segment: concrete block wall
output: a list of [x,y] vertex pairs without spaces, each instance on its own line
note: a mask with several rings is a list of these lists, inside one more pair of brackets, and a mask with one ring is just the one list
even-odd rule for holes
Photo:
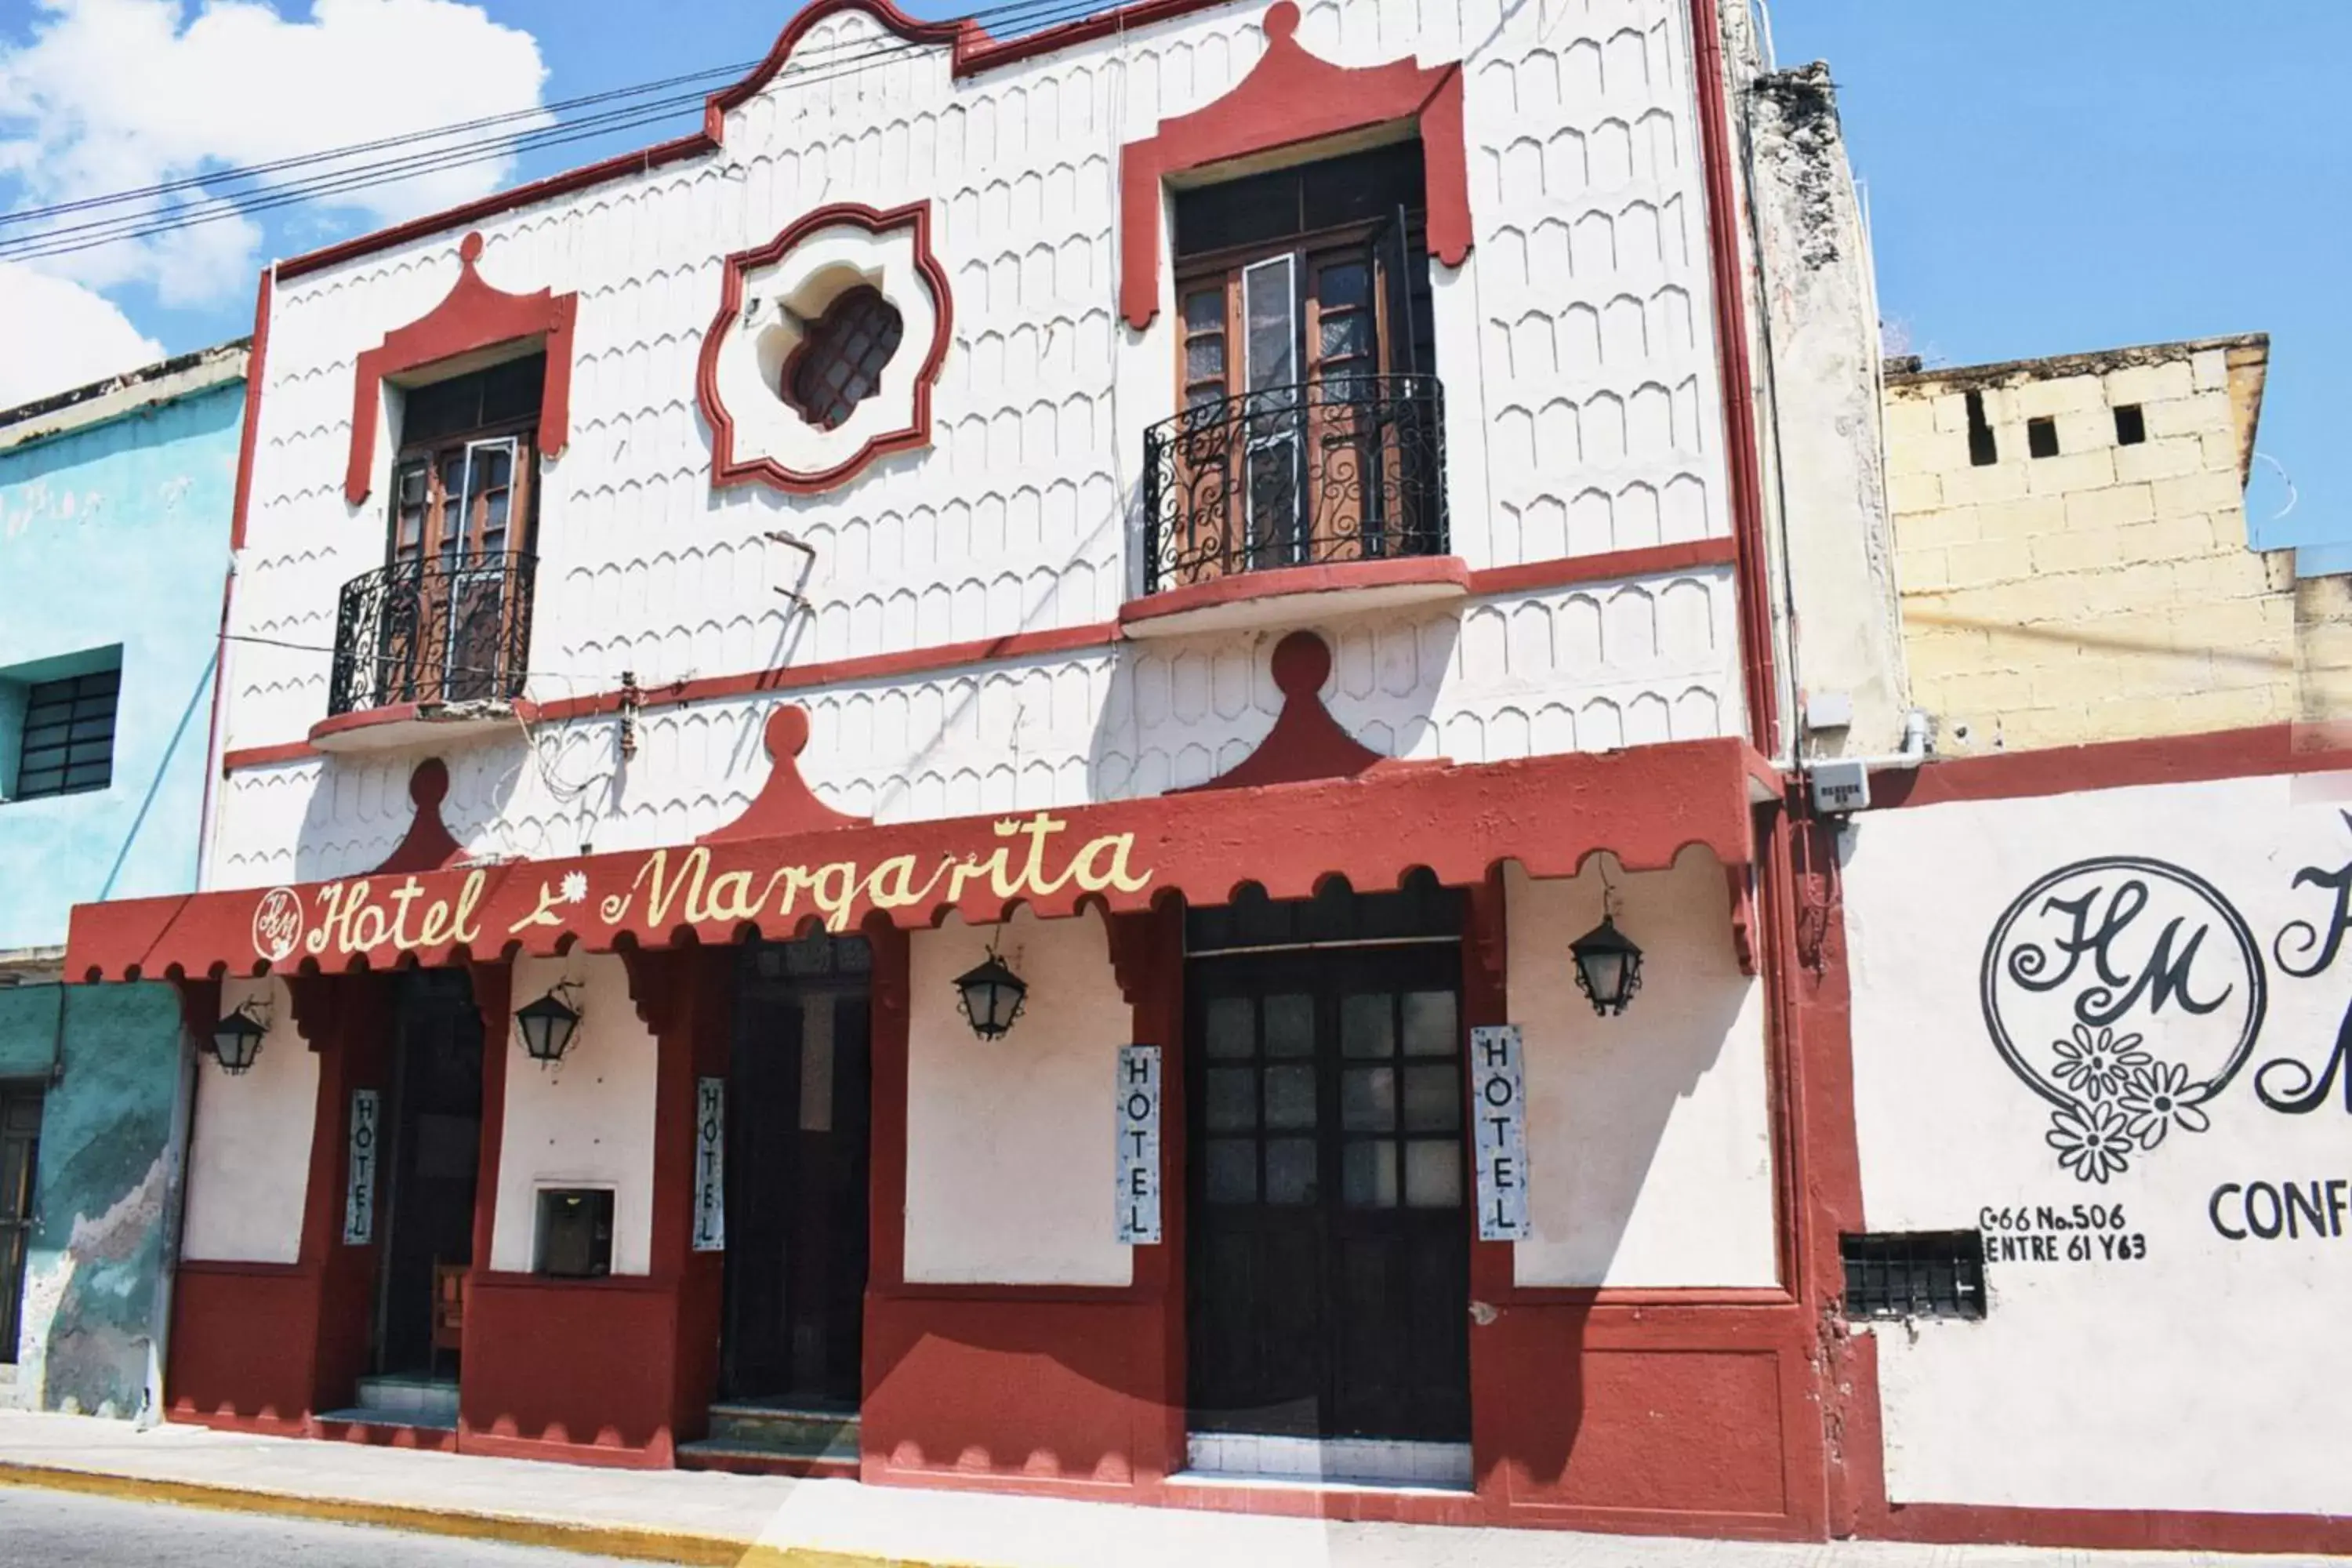
[[[2291,554],[2250,548],[2242,498],[2267,353],[2266,339],[2252,336],[1889,376],[1887,395],[1888,475],[1906,649],[1915,701],[1937,719],[1938,749],[1948,755],[2218,731],[2352,712],[2352,677],[2330,682],[2306,677]],[[1971,393],[1993,435],[1995,461],[1979,464],[1969,432]],[[2309,613],[2352,652],[2352,612],[2329,620],[2317,588]],[[2056,454],[2031,456],[2028,422],[2047,417],[2055,428]],[[2145,439],[2121,444],[2116,411],[2137,405]],[[2343,654],[2315,648],[2341,672]]]

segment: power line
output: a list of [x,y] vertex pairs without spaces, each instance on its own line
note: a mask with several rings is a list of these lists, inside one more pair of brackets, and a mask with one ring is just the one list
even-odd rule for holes
[[[225,219],[612,134],[649,124],[705,100],[698,92],[636,103],[520,134],[497,136],[323,173],[313,178],[244,196],[224,195],[202,205],[184,205],[163,214],[138,212],[0,239],[0,260],[31,260],[137,240]],[[716,68],[629,88],[614,89],[548,106],[278,161],[16,215],[7,221],[89,211],[178,191],[205,189],[254,180],[266,174],[345,158],[362,151],[379,151],[442,140],[467,130],[621,100],[739,68]],[[895,39],[846,41],[795,52],[786,86],[813,87],[934,47],[919,41]],[[1082,18],[1097,9],[1089,0],[1017,0],[973,13],[964,21],[990,20],[1036,31]]]

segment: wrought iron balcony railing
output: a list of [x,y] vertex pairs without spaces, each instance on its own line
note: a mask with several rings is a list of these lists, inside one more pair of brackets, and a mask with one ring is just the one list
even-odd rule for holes
[[446,703],[513,699],[520,695],[526,676],[536,561],[530,553],[447,554],[394,563],[349,581],[341,591],[329,712],[337,715],[406,703]]
[[1144,515],[1147,595],[1258,569],[1444,553],[1448,547],[1444,487],[1443,387],[1433,375],[1346,376],[1264,390],[1189,408],[1146,431]]

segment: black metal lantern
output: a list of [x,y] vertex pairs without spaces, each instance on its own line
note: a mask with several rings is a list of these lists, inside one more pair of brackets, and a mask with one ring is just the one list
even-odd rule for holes
[[223,1070],[231,1075],[242,1075],[253,1066],[268,1031],[267,1026],[253,1016],[255,1004],[248,1001],[217,1023],[211,1036],[211,1050]]
[[1622,1015],[1641,983],[1642,949],[1615,927],[1612,916],[1605,913],[1601,924],[1570,944],[1579,986],[1591,1002],[1597,1014],[1604,1016]]
[[999,957],[992,944],[984,961],[955,980],[961,1007],[978,1037],[992,1041],[1007,1034],[1023,1011],[1027,985]]
[[516,1011],[515,1018],[530,1058],[544,1066],[559,1062],[568,1049],[582,1015],[558,994],[573,988],[567,983],[559,984],[543,996]]

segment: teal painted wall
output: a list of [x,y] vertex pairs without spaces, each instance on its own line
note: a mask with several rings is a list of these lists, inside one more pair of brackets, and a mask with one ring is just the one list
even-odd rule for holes
[[[57,797],[7,801],[16,783],[14,747],[0,734],[0,952],[62,946],[74,903],[188,890],[195,878],[222,589],[226,565],[245,384],[235,379],[175,401],[0,452],[0,731],[28,681],[78,671],[96,651],[119,646],[121,686],[110,788]],[[46,1085],[16,1379],[17,1399],[47,1408],[133,1415],[147,1403],[160,1344],[180,1182],[180,1125],[187,1075],[176,993],[167,984],[0,988],[0,1079]]]
[[132,1416],[142,1409],[162,1321],[162,1288],[178,1188],[173,1124],[184,1065],[177,995],[167,984],[144,983],[95,986],[28,985],[0,989],[0,1079],[47,1085],[36,1178],[35,1228],[26,1272],[24,1324],[18,1347],[18,1383],[42,1407]]
[[[16,667],[64,660],[119,643],[122,675],[112,782],[104,791],[0,803],[0,951],[62,944],[73,903],[177,891],[194,886],[215,666],[244,396],[242,380],[0,454],[0,678]],[[0,796],[14,789],[14,765],[0,782]]]

